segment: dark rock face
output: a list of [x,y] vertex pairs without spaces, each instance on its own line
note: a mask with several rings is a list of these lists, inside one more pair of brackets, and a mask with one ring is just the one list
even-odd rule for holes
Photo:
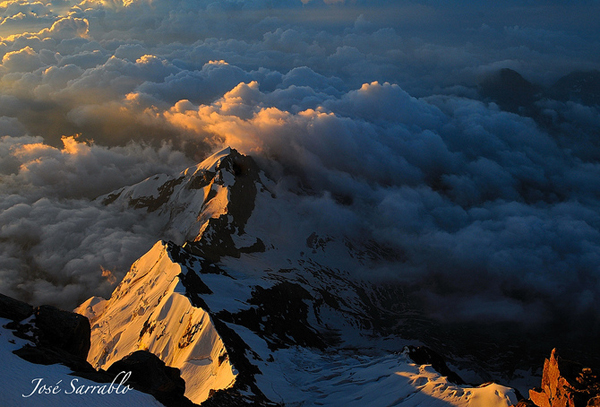
[[221,311],[217,316],[225,321],[245,326],[251,330],[260,334],[267,342],[270,349],[274,350],[290,346],[298,345],[324,349],[326,345],[317,332],[311,328],[307,320],[309,307],[304,301],[312,301],[313,299],[308,291],[299,285],[288,282],[282,282],[268,289],[256,286],[251,299],[247,302],[256,306],[233,314]]
[[[0,294],[0,317],[13,320],[6,327],[14,330],[16,336],[32,341],[39,349],[50,350],[49,354],[67,354],[77,359],[86,360],[90,346],[90,335],[91,331],[88,319],[78,314],[61,310],[55,307],[43,305],[35,308],[28,304]],[[30,321],[23,322],[27,317],[34,316]],[[48,357],[41,358],[47,362],[49,361]],[[34,352],[27,352],[28,355]]]
[[[89,321],[83,316],[72,312],[64,311],[52,306],[45,305],[34,308],[28,304],[0,294],[0,317],[13,320],[6,326],[14,331],[17,336],[34,342],[37,347],[45,348],[62,353],[66,353],[77,358],[86,359],[90,346],[90,335],[91,331]],[[20,322],[32,315],[35,317],[25,324]]]
[[32,315],[33,313],[33,307],[30,305],[7,296],[0,294],[0,318],[6,318],[18,322]]
[[578,407],[595,406],[600,405],[600,379],[596,373],[589,368],[585,368],[578,363],[566,360],[560,357],[555,348],[551,354],[550,358],[545,360],[541,388],[531,389],[529,394],[531,405],[539,407]]
[[86,359],[90,348],[90,340],[91,330],[89,322],[87,318],[78,314],[61,310],[52,306],[43,305],[35,309],[35,323],[40,332],[39,337],[39,344],[48,347],[55,347],[81,358]]
[[[223,185],[222,172],[226,171],[235,176],[235,181],[229,190],[230,195],[227,207],[227,214],[209,220],[209,225],[204,232],[202,238],[192,242],[187,242],[184,247],[193,253],[213,262],[218,262],[220,258],[226,256],[239,257],[243,253],[265,252],[265,245],[259,238],[251,245],[247,247],[237,247],[231,236],[244,234],[245,226],[254,209],[257,192],[257,186],[260,182],[259,169],[256,163],[251,157],[240,154],[237,150],[232,149],[230,154],[221,160],[211,182]],[[209,195],[204,204],[205,205],[213,198]]]
[[185,388],[185,381],[181,378],[179,369],[166,366],[165,363],[152,353],[145,351],[137,351],[116,362],[109,367],[107,372],[113,375],[117,375],[122,372],[131,372],[131,375],[127,382],[135,389],[151,394],[159,401],[168,407],[173,406],[192,406],[196,405],[184,396]]
[[[179,178],[170,180],[158,188],[159,196],[157,197],[142,197],[135,199],[131,199],[128,206],[135,208],[146,208],[148,212],[153,212],[157,210],[164,204],[167,202],[173,193],[175,187],[183,182],[184,176]],[[110,203],[110,197],[103,201],[103,203],[106,202]]]
[[233,224],[238,230],[238,234],[244,233],[244,228],[254,209],[257,191],[256,184],[260,182],[259,173],[259,169],[253,158],[241,154],[232,148],[230,155],[222,161],[218,169],[227,171],[231,173],[235,176],[235,184],[231,187],[230,194],[230,202],[228,206],[228,213],[233,216]]
[[31,340],[36,346],[26,346],[13,352],[29,362],[48,365],[58,363],[64,364],[76,372],[94,373],[95,371],[86,360],[90,345],[90,335],[91,331],[89,321],[81,315],[61,310],[51,306],[41,306],[33,309],[34,317],[30,323],[24,324],[13,323],[9,324],[9,328],[15,329],[15,335]]
[[35,308],[28,304],[0,294],[0,317],[12,320],[6,327],[14,331],[14,335],[32,342],[20,349],[13,351],[16,355],[32,363],[47,365],[60,363],[66,365],[78,375],[96,381],[106,381],[110,382],[112,378],[101,372],[96,371],[86,360],[90,345],[90,325],[88,319],[80,315],[50,306],[41,306]]
[[254,376],[262,372],[248,359],[248,355],[259,357],[242,339],[239,335],[224,322],[214,316],[213,322],[225,344],[226,344],[229,358],[238,371],[238,375],[233,386],[229,388],[216,391],[211,393],[208,399],[202,403],[202,406],[219,407],[225,406],[230,407],[244,406],[265,407],[274,407],[279,405],[268,400],[258,387]]
[[252,395],[244,395],[235,389],[227,389],[225,390],[220,390],[211,394],[207,400],[200,405],[203,407],[276,407],[284,407],[280,404],[274,403],[267,400],[263,397]]

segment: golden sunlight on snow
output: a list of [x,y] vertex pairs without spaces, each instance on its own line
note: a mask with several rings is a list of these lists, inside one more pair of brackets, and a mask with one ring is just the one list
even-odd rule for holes
[[91,348],[87,360],[97,368],[107,369],[111,364],[137,350],[149,350],[170,366],[179,368],[186,383],[186,397],[198,404],[207,399],[210,391],[228,388],[234,384],[237,373],[228,358],[227,351],[208,314],[203,309],[194,307],[184,293],[178,276],[182,271],[181,266],[171,260],[165,249],[165,244],[159,241],[150,251],[136,262],[109,300],[100,300],[96,297],[90,298],[75,311],[89,318],[92,326]]
[[469,387],[459,386],[449,382],[446,378],[441,376],[429,365],[422,365],[418,367],[418,374],[410,370],[397,372],[396,375],[409,379],[409,384],[422,394],[432,398],[444,401],[453,406],[460,407],[501,407],[512,406],[517,402],[515,394],[511,388],[494,383],[485,384],[478,387]]

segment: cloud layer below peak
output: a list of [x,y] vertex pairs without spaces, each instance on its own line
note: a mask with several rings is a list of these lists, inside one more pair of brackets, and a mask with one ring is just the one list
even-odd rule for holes
[[[308,185],[312,194],[328,201],[326,211],[353,214],[351,230],[366,231],[379,242],[406,253],[406,261],[387,268],[385,276],[412,286],[431,316],[447,320],[472,321],[504,320],[527,324],[557,320],[574,325],[588,317],[590,332],[598,332],[600,320],[594,315],[600,296],[597,266],[600,256],[598,104],[577,97],[577,81],[567,99],[538,91],[529,105],[509,109],[498,100],[482,93],[481,82],[505,67],[518,72],[535,89],[546,88],[571,71],[593,72],[600,68],[600,42],[592,11],[600,7],[596,2],[509,2],[501,7],[490,2],[465,2],[451,8],[441,2],[339,1],[332,2],[220,1],[50,1],[31,3],[21,0],[4,2],[0,8],[0,89],[0,197],[0,290],[36,303],[49,302],[69,308],[92,294],[108,295],[112,287],[105,270],[119,276],[159,233],[156,225],[96,204],[92,198],[159,172],[173,173],[227,144],[255,157],[277,181]],[[594,82],[583,87],[593,92]]]

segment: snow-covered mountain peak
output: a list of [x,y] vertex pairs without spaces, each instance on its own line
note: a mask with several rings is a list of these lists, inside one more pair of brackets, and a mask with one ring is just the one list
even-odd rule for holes
[[223,159],[232,154],[232,151],[237,153],[238,152],[234,149],[229,148],[231,147],[227,147],[213,154],[204,160],[200,163],[185,170],[184,173],[186,175],[191,172],[194,176],[199,172],[207,171],[208,172],[215,172]]
[[76,310],[92,320],[92,348],[87,360],[95,366],[104,367],[138,349],[151,351],[170,366],[178,367],[186,383],[186,396],[194,402],[210,405],[283,404],[364,405],[368,397],[375,397],[378,405],[401,405],[507,406],[516,401],[513,389],[497,385],[480,389],[452,383],[438,372],[413,363],[402,351],[405,345],[421,345],[418,341],[400,338],[398,326],[408,333],[410,320],[417,325],[423,322],[405,306],[402,290],[395,286],[377,285],[361,280],[356,272],[388,256],[368,240],[354,242],[342,235],[330,234],[306,219],[293,192],[275,195],[265,186],[269,183],[253,159],[232,149],[225,149],[174,177],[159,175],[101,198],[104,203],[143,212],[150,221],[162,222],[163,239],[136,262],[108,300],[90,299]]
[[[257,185],[260,181],[259,169],[252,158],[240,154],[235,149],[227,148],[214,154],[199,164],[186,169],[176,176],[170,176],[163,174],[156,175],[130,187],[126,187],[99,198],[104,205],[120,205],[123,209],[144,211],[150,214],[151,221],[162,224],[162,237],[180,244],[187,242],[198,249],[198,244],[206,230],[212,234],[221,233],[223,224],[227,223],[232,229],[231,233],[242,234],[246,223],[254,207]],[[220,219],[229,215],[232,219]]]
[[199,403],[207,399],[211,391],[228,388],[233,385],[237,372],[230,362],[226,349],[209,315],[204,309],[194,306],[185,294],[186,290],[181,280],[182,266],[172,260],[169,254],[169,244],[158,241],[153,248],[136,262],[108,300],[93,298],[81,305],[76,312],[88,317],[92,323],[92,346],[88,355],[88,361],[97,368],[107,369],[113,363],[138,350],[147,350],[158,356],[169,366],[179,368],[186,385],[185,396],[194,402]]

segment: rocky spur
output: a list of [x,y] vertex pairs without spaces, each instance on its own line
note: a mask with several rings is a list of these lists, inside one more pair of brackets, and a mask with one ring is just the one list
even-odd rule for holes
[[91,394],[108,395],[113,394],[122,395],[133,389],[125,382],[131,377],[132,372],[121,371],[113,380],[111,383],[94,385],[78,385],[79,379],[74,378],[67,384],[60,380],[55,384],[45,384],[43,378],[34,378],[31,382],[34,387],[29,394],[22,394],[22,398],[28,398],[35,395],[56,395],[62,393],[68,395],[80,395]]

